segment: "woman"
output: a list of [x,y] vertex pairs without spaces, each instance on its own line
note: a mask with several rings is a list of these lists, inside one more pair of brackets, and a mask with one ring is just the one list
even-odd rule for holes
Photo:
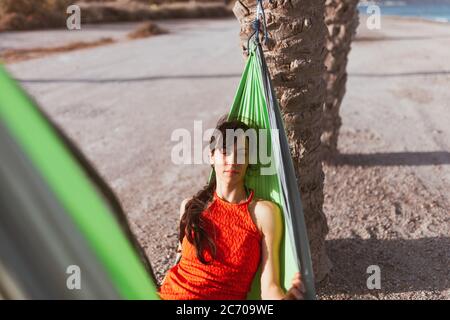
[[[273,202],[253,198],[254,190],[249,190],[244,183],[246,173],[253,165],[249,163],[249,138],[242,132],[251,129],[241,121],[219,121],[215,131],[221,134],[213,135],[210,142],[210,151],[209,158],[214,174],[209,184],[190,199],[186,199],[181,203],[180,216],[179,257],[179,262],[169,270],[158,292],[161,298],[174,300],[197,299],[204,300],[209,299],[222,300],[226,299],[245,300],[256,272],[261,263],[261,299],[303,299],[304,290],[299,272],[295,276],[290,289],[285,293],[280,286],[279,251],[282,222],[280,210]],[[230,135],[230,130],[237,135]]]

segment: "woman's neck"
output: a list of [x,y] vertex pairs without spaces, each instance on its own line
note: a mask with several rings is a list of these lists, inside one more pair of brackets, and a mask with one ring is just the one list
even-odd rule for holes
[[245,201],[248,197],[246,192],[245,185],[241,183],[242,184],[235,185],[223,184],[217,183],[216,188],[216,192],[219,197],[228,202],[233,203],[239,203]]

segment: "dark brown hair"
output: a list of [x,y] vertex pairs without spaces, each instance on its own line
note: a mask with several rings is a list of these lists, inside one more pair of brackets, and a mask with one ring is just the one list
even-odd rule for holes
[[[193,196],[186,204],[184,213],[180,221],[180,226],[179,241],[182,242],[185,235],[190,243],[194,245],[197,257],[203,264],[207,264],[211,261],[206,261],[203,256],[203,252],[207,245],[211,251],[213,259],[216,254],[216,247],[211,235],[207,234],[205,227],[205,223],[202,217],[202,213],[213,198],[213,194],[216,188],[216,182],[214,168],[213,166],[213,173],[209,183]],[[210,140],[210,152],[213,153],[217,148],[221,149],[225,149],[230,143],[226,134],[227,129],[237,130],[241,128],[244,132],[251,128],[246,124],[239,120],[227,120],[226,117],[222,117],[217,124],[215,129],[215,133],[220,133],[219,135],[213,134]]]

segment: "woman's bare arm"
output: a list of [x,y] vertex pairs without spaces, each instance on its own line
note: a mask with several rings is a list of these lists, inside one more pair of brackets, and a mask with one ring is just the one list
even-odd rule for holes
[[269,201],[258,201],[255,206],[254,211],[258,226],[262,234],[261,271],[261,299],[281,299],[284,297],[284,293],[281,288],[279,280],[280,276],[279,263],[279,248],[281,239],[282,225],[281,215],[280,211],[276,205]]
[[261,278],[261,298],[266,300],[293,299],[303,299],[303,289],[299,272],[294,277],[291,288],[286,292],[280,287],[280,259],[279,254],[281,237],[283,230],[281,213],[279,207],[271,201],[258,201],[255,206],[254,210],[257,223],[263,235],[262,241]]
[[[179,214],[180,221],[183,216],[185,211],[186,203],[191,199],[189,198],[183,200],[180,206],[180,211],[179,209],[180,216]],[[181,258],[182,244],[180,240],[178,243],[176,258],[175,263],[176,264],[178,264]]]
[[[190,199],[184,199],[181,203],[179,211],[179,217],[180,221],[182,217],[183,216],[185,211],[185,207],[187,203]],[[178,264],[181,258],[181,252],[182,250],[181,243],[179,240],[178,244],[176,256],[174,265]],[[167,273],[162,281],[163,283],[165,279],[166,279]]]

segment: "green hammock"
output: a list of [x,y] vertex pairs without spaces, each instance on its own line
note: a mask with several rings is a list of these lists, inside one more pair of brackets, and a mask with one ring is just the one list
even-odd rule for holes
[[[285,290],[291,287],[291,282],[294,274],[300,270],[306,291],[306,299],[315,299],[315,291],[309,244],[304,219],[301,201],[287,139],[280,112],[271,82],[269,73],[260,44],[252,43],[247,62],[236,94],[228,118],[241,120],[251,126],[255,126],[259,129],[269,129],[276,134],[267,139],[267,150],[272,150],[271,159],[276,164],[276,174],[268,175],[255,174],[248,171],[245,182],[246,186],[255,190],[255,197],[270,200],[277,204],[283,213],[284,227],[280,251],[280,263],[281,283]],[[248,299],[260,299],[260,271],[259,270],[253,281],[252,287]],[[210,175],[209,180],[213,179],[213,170]]]

